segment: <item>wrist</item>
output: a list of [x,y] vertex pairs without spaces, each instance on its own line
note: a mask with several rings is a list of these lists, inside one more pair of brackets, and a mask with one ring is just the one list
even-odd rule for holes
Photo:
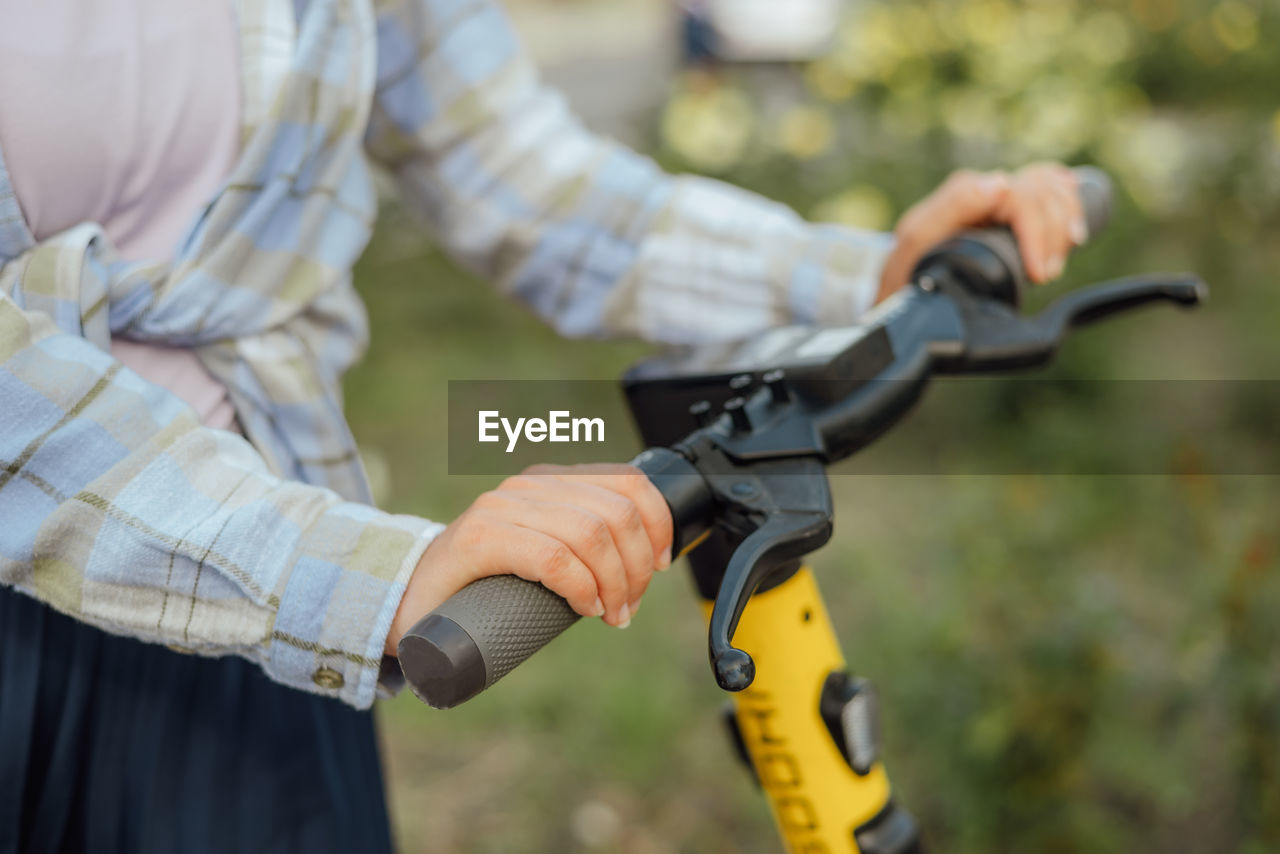
[[407,582],[403,596],[392,620],[384,647],[384,655],[396,656],[400,639],[415,624],[445,601],[449,595],[449,591],[440,571],[433,571],[429,557],[435,545],[434,539],[421,554]]

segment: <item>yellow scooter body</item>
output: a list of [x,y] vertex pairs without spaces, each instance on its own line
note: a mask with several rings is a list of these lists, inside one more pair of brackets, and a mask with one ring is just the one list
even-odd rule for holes
[[[879,814],[889,804],[890,786],[882,762],[876,761],[865,775],[857,774],[842,753],[820,713],[821,694],[829,674],[845,669],[845,662],[811,570],[803,568],[779,586],[753,596],[737,627],[733,643],[753,656],[757,673],[752,686],[734,695],[736,720],[744,744],[788,850],[794,854],[845,854],[859,851],[854,832]],[[712,604],[704,601],[704,613],[709,618]]]

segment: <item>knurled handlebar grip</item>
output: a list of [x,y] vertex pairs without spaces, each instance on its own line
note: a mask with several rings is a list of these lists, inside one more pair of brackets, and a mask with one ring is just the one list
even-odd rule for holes
[[564,599],[541,584],[510,575],[499,575],[473,581],[412,627],[398,643],[398,658],[407,682],[417,697],[437,709],[453,708],[496,682],[578,620],[579,616]]
[[1083,166],[1072,169],[1076,177],[1078,190],[1084,211],[1088,238],[1092,238],[1102,231],[1108,223],[1111,215],[1113,191],[1110,179],[1105,172],[1096,167]]

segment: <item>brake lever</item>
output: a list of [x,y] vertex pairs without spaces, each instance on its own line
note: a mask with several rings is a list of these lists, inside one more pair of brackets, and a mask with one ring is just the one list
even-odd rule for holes
[[716,681],[723,690],[740,691],[750,686],[756,673],[751,655],[732,645],[732,637],[751,596],[777,572],[785,570],[788,563],[819,549],[831,537],[833,510],[831,494],[822,461],[814,456],[756,463],[705,476],[721,512],[719,523],[733,534],[742,538],[729,560],[715,598],[708,630],[708,653]]
[[1034,322],[1042,327],[1044,335],[1060,339],[1069,328],[1080,327],[1116,313],[1153,302],[1168,301],[1186,307],[1196,306],[1208,299],[1208,288],[1201,278],[1192,273],[1177,274],[1151,274],[1121,278],[1069,292],[1056,300],[1035,316]]
[[1186,307],[1198,305],[1207,298],[1208,288],[1200,278],[1191,274],[1153,274],[1113,280],[1070,292],[1057,299],[1035,316],[1023,317],[1003,302],[974,295],[963,287],[948,283],[941,285],[958,307],[965,329],[965,345],[962,352],[937,365],[942,372],[962,373],[1032,366],[1048,361],[1068,331],[1117,313],[1156,302],[1168,301]]

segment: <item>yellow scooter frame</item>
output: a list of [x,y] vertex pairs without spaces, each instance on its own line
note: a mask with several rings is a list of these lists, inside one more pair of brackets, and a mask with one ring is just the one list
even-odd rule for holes
[[[755,595],[737,627],[735,643],[750,654],[756,663],[756,678],[750,687],[733,695],[735,729],[756,778],[767,797],[776,825],[788,850],[794,854],[880,854],[920,851],[914,821],[891,800],[891,787],[882,761],[878,757],[874,692],[865,683],[851,682],[856,691],[849,698],[831,698],[831,685],[844,683],[845,661],[812,572],[806,566],[775,587]],[[845,713],[823,716],[823,705]],[[703,601],[704,614],[710,618],[711,602]]]

